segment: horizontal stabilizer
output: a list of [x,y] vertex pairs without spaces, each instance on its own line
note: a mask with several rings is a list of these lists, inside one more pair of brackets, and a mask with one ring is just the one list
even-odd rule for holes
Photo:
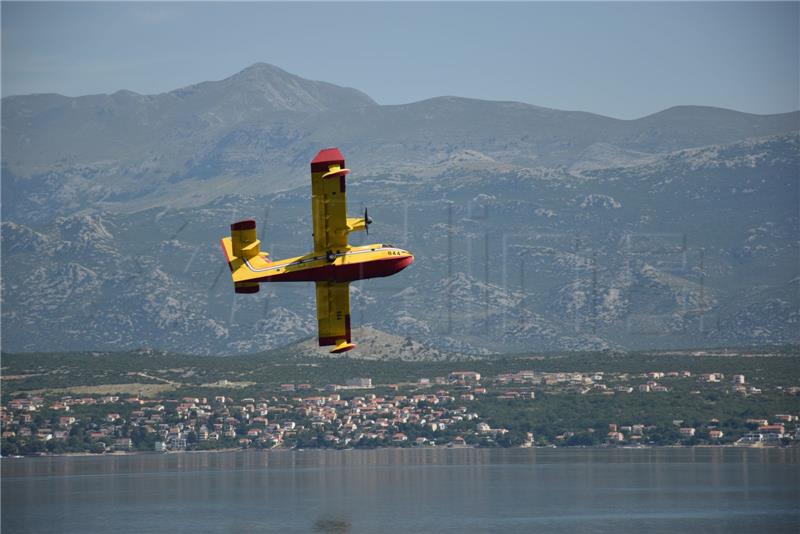
[[260,241],[256,236],[256,223],[252,220],[245,220],[231,224],[231,236],[223,238],[220,243],[231,271],[236,293],[247,294],[257,293],[259,289],[259,282],[248,280],[256,276],[247,276],[254,274],[251,269],[246,267],[251,265],[262,266],[269,263],[268,253],[260,251]]

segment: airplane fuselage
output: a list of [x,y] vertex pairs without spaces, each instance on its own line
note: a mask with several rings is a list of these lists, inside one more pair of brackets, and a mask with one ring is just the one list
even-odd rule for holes
[[410,252],[390,245],[373,244],[369,245],[349,247],[344,250],[336,250],[329,253],[314,252],[301,256],[272,261],[260,256],[245,260],[245,267],[253,273],[261,276],[248,280],[252,282],[300,282],[317,281],[346,282],[364,279],[389,276],[402,270],[412,263],[414,258]]

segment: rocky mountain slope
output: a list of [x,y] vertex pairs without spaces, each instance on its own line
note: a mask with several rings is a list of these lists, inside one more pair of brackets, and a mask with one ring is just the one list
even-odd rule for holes
[[261,63],[227,79],[151,96],[120,93],[72,99],[51,94],[3,99],[2,224],[2,332],[4,351],[154,348],[202,354],[254,352],[305,340],[315,335],[314,289],[312,284],[275,284],[254,295],[234,295],[217,243],[232,220],[256,217],[264,249],[276,257],[305,253],[311,245],[308,163],[320,147],[340,144],[352,170],[348,194],[353,215],[368,205],[375,221],[368,240],[402,245],[416,253],[416,264],[395,277],[353,283],[351,293],[354,325],[369,325],[360,340],[370,355],[388,344],[394,357],[437,360],[447,354],[484,354],[496,351],[614,349],[799,342],[798,206],[800,175],[798,113],[758,116],[711,108],[681,107],[630,122],[521,104],[444,97],[401,106],[380,106],[358,91],[299,78]]

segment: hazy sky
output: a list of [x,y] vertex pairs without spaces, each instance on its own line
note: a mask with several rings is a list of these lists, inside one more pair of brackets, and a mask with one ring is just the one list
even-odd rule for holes
[[377,3],[2,3],[2,95],[53,92],[74,96],[127,89],[146,94],[167,91],[196,82],[221,79],[261,60],[301,76],[358,88],[382,104],[406,103],[443,94],[498,100],[513,100],[560,109],[579,109],[622,118],[634,118],[680,104],[712,105],[757,113],[781,112],[799,109],[799,3]]

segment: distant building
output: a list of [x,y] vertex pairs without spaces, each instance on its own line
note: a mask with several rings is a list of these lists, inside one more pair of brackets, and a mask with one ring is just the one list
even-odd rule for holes
[[132,440],[129,438],[119,438],[114,441],[114,450],[122,450],[127,451],[132,448]]
[[745,375],[739,374],[735,375],[734,375],[732,380],[734,385],[744,385],[746,381],[745,379]]
[[173,437],[168,440],[167,445],[169,449],[174,450],[185,450],[187,444],[185,438],[179,437]]
[[466,383],[472,383],[479,382],[481,378],[480,373],[468,371],[454,371],[449,374],[448,378],[450,381],[454,381]]
[[365,378],[352,378],[346,381],[346,385],[350,387],[363,388],[371,388],[373,387],[371,378]]
[[740,443],[747,444],[758,443],[762,442],[765,437],[761,434],[756,432],[752,432],[744,435],[737,441]]
[[524,447],[532,447],[534,443],[534,435],[532,432],[528,432],[527,431],[525,440],[521,446]]
[[720,382],[725,376],[721,373],[710,373],[706,374],[702,374],[700,378],[703,382],[715,383]]
[[695,428],[689,427],[681,427],[679,430],[680,434],[685,437],[691,437],[695,436],[696,431]]
[[781,437],[785,432],[785,428],[783,424],[772,424],[770,425],[765,425],[759,426],[757,432],[764,434],[776,434]]
[[63,417],[59,417],[59,426],[64,427],[68,427],[75,423],[76,420],[75,417],[69,416],[61,416]]
[[745,422],[748,424],[755,424],[759,426],[764,426],[769,424],[767,419],[752,418],[748,418]]
[[620,442],[624,441],[624,435],[620,432],[612,431],[607,434],[609,440],[612,441],[616,442]]

